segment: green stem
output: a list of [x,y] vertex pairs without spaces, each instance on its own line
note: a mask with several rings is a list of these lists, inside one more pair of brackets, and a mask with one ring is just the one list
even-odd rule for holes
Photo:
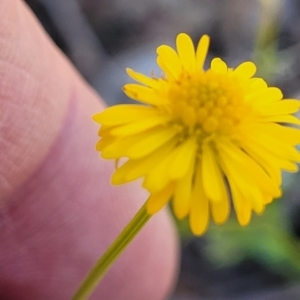
[[140,231],[150,218],[152,216],[147,213],[145,204],[141,208],[129,223],[110,246],[90,271],[75,294],[72,299],[75,300],[82,300],[87,299],[97,286],[101,279],[105,274],[113,263],[125,249],[136,235]]

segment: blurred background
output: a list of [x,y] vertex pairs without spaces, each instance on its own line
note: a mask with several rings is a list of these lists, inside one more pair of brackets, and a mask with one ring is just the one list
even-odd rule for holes
[[[196,43],[202,34],[207,33],[212,37],[209,57],[220,56],[233,67],[245,60],[254,60],[258,66],[258,74],[266,78],[269,84],[279,86],[287,97],[300,98],[300,0],[138,0],[26,0],[50,36],[68,57],[79,71],[110,105],[129,101],[123,94],[121,88],[129,79],[125,72],[126,66],[147,74],[157,70],[155,48],[162,43],[174,45],[175,36],[180,32],[188,32]],[[179,279],[173,294],[169,300],[216,300],[283,300],[300,300],[300,175],[284,174],[284,197],[269,206],[263,216],[254,216],[251,225],[245,228],[239,227],[233,215],[225,226],[211,225],[206,235],[200,238],[193,238],[185,221],[177,223],[182,245],[182,258]]]

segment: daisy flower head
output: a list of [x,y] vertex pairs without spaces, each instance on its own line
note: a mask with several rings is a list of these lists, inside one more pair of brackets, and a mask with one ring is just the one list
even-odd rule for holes
[[292,172],[298,171],[296,163],[300,161],[300,154],[295,147],[300,141],[300,129],[285,126],[291,124],[300,125],[299,119],[293,115],[300,108],[300,101],[293,99],[284,99],[280,89],[268,86],[262,78],[255,77],[256,65],[248,60],[235,68],[229,68],[226,63],[219,58],[213,58],[209,69],[203,69],[209,46],[209,36],[203,35],[195,49],[191,39],[186,33],[180,33],[176,39],[176,50],[164,44],[157,48],[157,63],[163,72],[160,77],[143,75],[127,68],[128,75],[137,82],[124,85],[126,95],[144,105],[136,104],[116,105],[94,115],[93,119],[102,125],[99,131],[100,139],[95,149],[101,151],[102,158],[126,161],[117,167],[112,177],[112,183],[118,185],[143,177],[143,185],[150,193],[146,206],[148,214],[153,215],[171,200],[174,212],[177,218],[181,219],[188,216],[192,232],[197,235],[203,234],[207,228],[211,218],[219,225],[227,220],[232,206],[239,222],[243,227],[250,222],[252,211],[260,215],[268,203],[281,196],[281,170]]

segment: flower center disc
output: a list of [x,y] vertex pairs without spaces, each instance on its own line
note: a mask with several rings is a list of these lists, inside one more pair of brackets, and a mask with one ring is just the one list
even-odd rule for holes
[[243,91],[239,82],[234,78],[215,73],[210,70],[203,72],[199,72],[191,75],[183,73],[181,80],[171,83],[169,90],[169,97],[175,118],[183,125],[189,127],[190,130],[197,130],[201,129],[202,133],[210,134],[217,131],[229,133],[233,128],[239,124],[243,116],[246,112],[247,108],[243,100]]

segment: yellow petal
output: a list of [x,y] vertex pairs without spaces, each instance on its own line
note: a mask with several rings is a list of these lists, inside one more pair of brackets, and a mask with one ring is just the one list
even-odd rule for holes
[[110,133],[109,133],[112,128],[114,128],[114,126],[106,125],[108,126],[104,125],[101,125],[100,130],[99,128],[98,135],[101,137],[105,137],[110,136]]
[[155,166],[153,168],[145,178],[144,182],[143,183],[143,187],[150,191],[152,193],[156,193],[165,188],[172,180],[169,175],[169,169],[174,157],[174,151],[172,151],[169,153]]
[[168,142],[175,134],[176,136],[176,131],[171,127],[165,127],[161,128],[157,128],[151,129],[146,132],[138,133],[133,135],[121,136],[117,138],[112,138],[109,135],[110,143],[105,142],[105,137],[102,138],[103,142],[100,143],[102,147],[102,157],[109,159],[117,159],[123,157],[128,157],[133,159],[140,158],[147,155],[160,147],[164,144]]
[[249,79],[254,76],[254,73],[255,75],[257,68],[256,70],[256,65],[252,62],[250,61],[249,61],[241,63],[238,67],[235,68],[233,72],[234,74],[239,76],[239,78],[245,79]]
[[214,152],[209,144],[205,143],[202,148],[202,171],[203,185],[205,193],[209,199],[213,201],[218,202],[224,201],[227,197],[227,193],[226,189],[223,175],[218,164],[217,158]]
[[259,143],[252,139],[249,139],[249,144],[252,144],[254,149],[256,149],[258,153],[259,151],[263,157],[264,160],[269,160],[269,163],[273,165],[276,168],[291,172],[295,172],[299,171],[297,165],[275,154],[265,147],[266,146]]
[[251,78],[247,81],[247,85],[246,87],[248,91],[254,91],[254,92],[259,90],[268,88],[266,81],[261,78]]
[[117,185],[125,183],[136,179],[146,175],[162,161],[164,157],[170,153],[174,147],[177,140],[173,139],[157,149],[157,150],[151,153],[147,156],[139,159],[131,159],[126,162],[119,168],[115,172],[112,177],[112,183]]
[[260,108],[261,106],[265,107],[267,105],[274,104],[276,101],[276,105],[277,104],[282,102],[280,101],[283,97],[281,90],[275,87],[270,87],[263,89],[255,90],[251,93],[245,96],[245,101],[247,101],[252,104],[256,108]]
[[272,153],[284,159],[289,160],[296,162],[300,162],[300,152],[297,150],[291,145],[285,143],[279,140],[267,135],[262,132],[262,133],[253,134],[251,138],[255,143],[260,145],[264,148],[269,150]]
[[263,200],[264,202],[262,203],[267,204],[268,204],[272,203],[273,199],[271,196],[265,196]]
[[282,180],[281,171],[282,166],[278,165],[277,161],[274,161],[270,155],[264,151],[254,143],[251,141],[243,140],[241,145],[244,151],[256,161],[268,174],[273,181],[279,186],[282,184]]
[[300,119],[292,115],[275,115],[271,116],[264,116],[259,119],[259,122],[267,122],[284,123],[291,124],[300,125]]
[[300,144],[300,130],[298,129],[273,123],[269,123],[271,124],[256,124],[256,126],[249,130],[246,134],[250,136],[254,136],[254,138],[257,134],[271,137],[276,140],[280,140],[283,143],[294,145]]
[[127,151],[130,146],[136,143],[143,137],[143,132],[142,134],[132,135],[134,136],[121,137],[117,139],[114,139],[111,143],[104,147],[103,148],[101,155],[103,158],[110,159],[115,159],[127,156]]
[[267,174],[261,167],[261,166],[242,150],[233,144],[229,143],[221,142],[218,146],[219,153],[222,158],[223,164],[227,165],[227,170],[231,168],[231,173],[235,173],[230,176],[236,176],[237,174],[243,180],[245,185],[249,185],[253,184],[259,187],[263,191],[267,194],[271,195],[274,197],[278,197],[281,195],[281,191],[276,184]]
[[[250,208],[252,208],[256,213],[261,214],[265,208],[264,203],[264,191],[268,191],[268,189],[264,189],[264,185],[259,185],[255,177],[253,177],[253,165],[249,167],[249,162],[245,163],[248,159],[243,158],[245,164],[244,169],[231,155],[231,154],[226,151],[222,153],[222,164],[224,167],[224,171],[228,179],[231,180],[231,185],[235,184],[241,199],[247,203],[246,205],[250,204]],[[274,193],[279,192],[270,190],[270,194],[274,198]],[[244,171],[247,170],[247,173]]]
[[133,69],[127,68],[126,67],[126,71],[129,76],[133,79],[149,87],[154,88],[159,88],[160,86],[160,81],[156,78],[151,78],[141,73],[137,72],[136,73]]
[[210,40],[208,35],[203,35],[199,41],[196,52],[196,68],[199,69],[203,69],[204,63],[206,59],[208,51]]
[[191,199],[191,206],[189,220],[190,226],[193,233],[194,234],[199,236],[203,234],[207,229],[209,222],[209,203],[203,189],[201,169],[201,166],[198,166],[195,181],[194,188],[192,192]]
[[124,93],[129,97],[134,100],[148,104],[156,106],[162,105],[165,101],[163,98],[159,97],[159,95],[153,89],[137,84],[125,84],[123,88]]
[[103,138],[98,141],[96,145],[96,149],[97,151],[101,151],[106,147],[108,146],[116,140],[113,137],[109,136],[104,138]]
[[[251,170],[253,166],[250,166],[250,172],[248,172],[249,163],[246,163],[247,159],[243,158],[245,165],[244,167],[231,157],[228,153],[222,154],[223,158],[222,160],[224,168],[224,171],[228,179],[230,178],[231,180],[236,186],[239,191],[240,196],[246,203],[250,204],[250,206],[256,213],[261,214],[264,210],[265,206],[264,205],[265,192],[273,197],[275,193],[279,194],[281,192],[270,190],[264,187],[264,185],[258,183],[256,179],[252,176],[254,175]],[[247,170],[247,173],[244,171]]]
[[158,47],[156,52],[158,53],[157,63],[161,69],[165,72],[168,78],[172,78],[177,79],[179,76],[182,70],[180,61],[178,56],[175,50],[169,46],[165,45],[163,45]]
[[[251,207],[255,213],[260,215],[264,212],[265,208],[265,202],[266,204],[265,198],[270,196],[266,194],[264,194],[264,192],[257,187],[250,189],[241,191],[241,193],[245,199],[247,198],[250,203]],[[270,198],[274,198],[273,194]]]
[[283,101],[279,101],[261,106],[255,108],[264,116],[278,115],[287,114],[291,114],[295,113],[299,110],[300,106],[300,101],[298,100],[281,100]]
[[116,105],[105,109],[103,112],[93,115],[93,120],[101,124],[113,126],[122,124],[134,121],[138,119],[149,117],[157,115],[157,110],[152,107],[147,106],[137,105],[121,104],[123,105]]
[[171,183],[165,188],[163,190],[151,195],[147,201],[146,205],[147,213],[151,215],[157,212],[167,204],[171,197],[174,190],[174,183]]
[[164,128],[159,128],[149,131],[142,136],[140,136],[140,139],[128,147],[126,152],[126,156],[133,159],[140,158],[147,155],[157,149],[161,146],[166,143],[170,140],[175,136],[177,132],[171,127],[162,127]]
[[184,218],[188,215],[190,208],[192,182],[194,171],[194,165],[193,167],[192,163],[187,173],[182,179],[177,182],[172,203],[175,216],[179,219],[183,219]]
[[215,223],[218,224],[222,224],[226,222],[230,214],[230,202],[228,196],[228,194],[226,194],[226,198],[219,202],[210,202],[210,205],[212,217]]
[[183,68],[187,71],[193,71],[195,68],[195,51],[193,43],[191,39],[188,35],[184,33],[179,33],[176,39],[176,44],[179,58],[182,64]]
[[153,115],[149,117],[144,117],[143,119],[142,113],[139,118],[133,122],[118,126],[110,131],[110,135],[116,136],[120,136],[133,135],[153,128],[158,126],[162,126],[163,125],[169,121],[169,117],[162,115]]
[[174,150],[174,155],[172,164],[168,172],[169,172],[170,179],[171,178],[175,180],[180,178],[184,176],[187,172],[190,165],[194,163],[197,146],[197,145],[195,137],[191,137],[186,141],[184,142],[180,145]]
[[214,58],[211,63],[211,69],[217,73],[226,74],[228,70],[227,64],[221,59],[219,58]]
[[243,196],[240,192],[232,178],[228,178],[232,194],[232,198],[234,207],[237,217],[238,223],[242,226],[247,226],[249,223],[251,219],[251,206],[248,200],[245,198]]

